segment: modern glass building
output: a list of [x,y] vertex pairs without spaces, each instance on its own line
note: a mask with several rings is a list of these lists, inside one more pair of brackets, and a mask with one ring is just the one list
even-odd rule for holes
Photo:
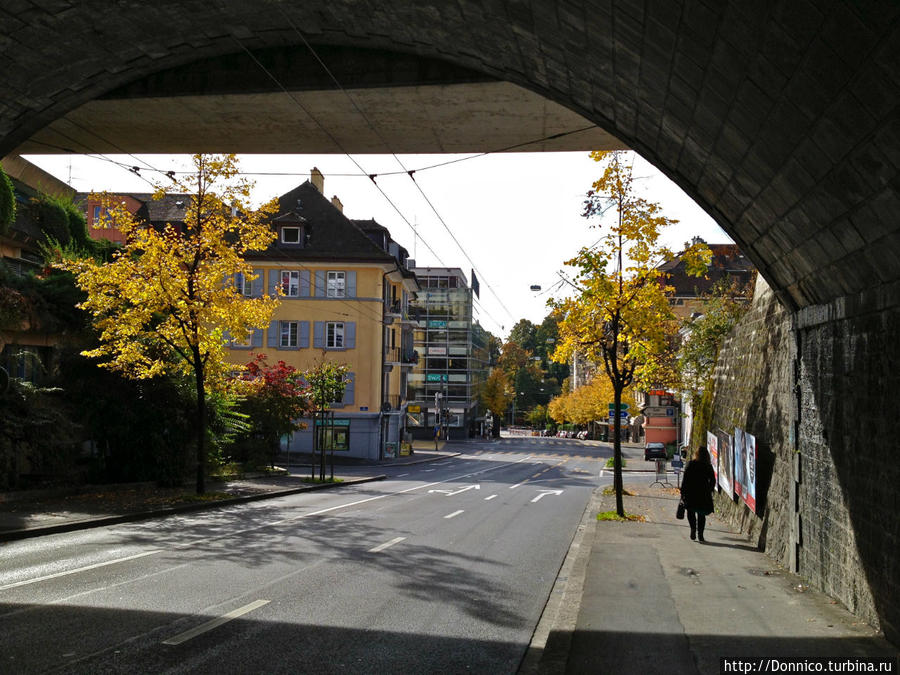
[[407,428],[417,438],[431,438],[436,424],[446,427],[450,438],[458,439],[481,433],[483,418],[477,402],[478,387],[487,376],[488,358],[488,334],[480,325],[474,315],[473,291],[461,269],[438,267],[413,267],[421,289],[410,303],[411,316],[414,320],[414,347],[420,357],[418,363],[409,375]]

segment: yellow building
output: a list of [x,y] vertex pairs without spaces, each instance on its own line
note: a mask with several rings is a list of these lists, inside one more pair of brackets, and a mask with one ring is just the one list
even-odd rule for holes
[[[270,365],[282,359],[302,372],[325,360],[348,364],[351,376],[342,401],[334,403],[336,450],[357,458],[376,459],[395,451],[403,436],[408,372],[416,361],[407,309],[409,298],[418,288],[415,276],[409,269],[406,250],[391,239],[388,230],[373,221],[352,221],[344,216],[340,200],[325,198],[323,175],[314,168],[311,179],[279,198],[279,213],[271,221],[278,240],[264,252],[246,257],[253,264],[254,278],[236,279],[239,291],[250,298],[282,289],[281,301],[268,328],[256,331],[245,344],[230,343],[230,360],[247,364],[255,353],[266,353]],[[290,442],[290,450],[305,453],[312,449],[312,426],[306,431],[298,432]]]

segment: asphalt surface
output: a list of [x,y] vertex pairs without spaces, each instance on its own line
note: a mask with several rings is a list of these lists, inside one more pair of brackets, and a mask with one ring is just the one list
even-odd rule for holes
[[710,673],[724,672],[722,659],[742,658],[740,672],[781,672],[812,657],[833,657],[832,666],[878,657],[897,668],[897,648],[828,597],[809,588],[801,578],[782,570],[714,515],[708,519],[705,544],[689,541],[685,523],[674,519],[677,476],[658,476],[636,446],[627,446],[625,511],[642,516],[638,522],[597,522],[596,513],[614,509],[614,498],[603,491],[613,479],[604,464],[612,448],[592,441],[517,437],[459,445],[376,466],[339,467],[346,485],[325,491],[298,491],[294,477],[229,483],[226,490],[246,501],[183,513],[129,514],[128,522],[102,523],[116,513],[32,509],[27,518],[0,519],[0,535],[25,526],[37,534],[50,522],[101,526],[0,544],[0,672],[133,673],[357,672],[362,673]]
[[[303,493],[210,510],[53,535],[5,544],[0,584],[0,668],[16,672],[464,672],[513,673],[518,669],[598,478],[602,449],[570,442],[563,448],[553,438],[470,446],[467,454],[418,465],[378,467],[385,480],[320,492]],[[340,468],[350,478],[372,472],[372,467]],[[578,447],[577,455],[560,451]]]

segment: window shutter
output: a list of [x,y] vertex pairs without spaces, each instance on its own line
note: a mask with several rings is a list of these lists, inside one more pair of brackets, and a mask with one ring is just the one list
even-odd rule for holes
[[320,270],[315,272],[315,297],[326,297],[326,272]]
[[298,342],[299,348],[304,349],[309,348],[310,344],[309,341],[309,330],[310,328],[309,321],[299,321],[299,337]]
[[314,322],[313,347],[321,350],[325,348],[325,322],[318,321]]
[[280,335],[280,330],[279,321],[271,321],[269,325],[267,346],[273,348],[277,348],[279,343]]
[[356,281],[357,271],[346,271],[346,293],[347,297],[351,297],[355,298],[357,294],[356,289]]
[[356,322],[344,322],[344,347],[348,349],[353,349],[356,345]]
[[269,270],[269,294],[273,296],[277,296],[277,289],[280,282],[280,270]]
[[232,278],[232,284],[240,295],[243,293],[243,273],[236,273]]
[[253,269],[253,273],[256,277],[251,283],[251,297],[258,298],[262,296],[265,274],[265,270],[256,268]]
[[263,333],[262,329],[255,329],[251,336],[251,347],[261,347],[263,342]]
[[353,405],[355,397],[355,373],[350,372],[347,377],[349,381],[346,383],[343,398],[341,402],[344,405]]
[[310,271],[307,269],[300,271],[300,282],[299,293],[301,297],[310,297]]
[[230,332],[228,329],[224,329],[222,334],[223,336],[223,340],[226,346],[231,347],[230,343],[232,342],[232,337]]

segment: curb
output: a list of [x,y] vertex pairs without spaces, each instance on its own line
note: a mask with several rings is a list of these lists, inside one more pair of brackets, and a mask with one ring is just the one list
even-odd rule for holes
[[340,483],[330,483],[316,484],[293,488],[208,502],[190,504],[134,513],[80,520],[48,526],[5,531],[0,533],[0,542],[21,540],[53,534],[96,528],[111,525],[159,518],[196,511],[207,510],[301,493],[329,489],[334,489],[346,486],[384,480],[388,477],[382,474],[377,476],[346,480]]

